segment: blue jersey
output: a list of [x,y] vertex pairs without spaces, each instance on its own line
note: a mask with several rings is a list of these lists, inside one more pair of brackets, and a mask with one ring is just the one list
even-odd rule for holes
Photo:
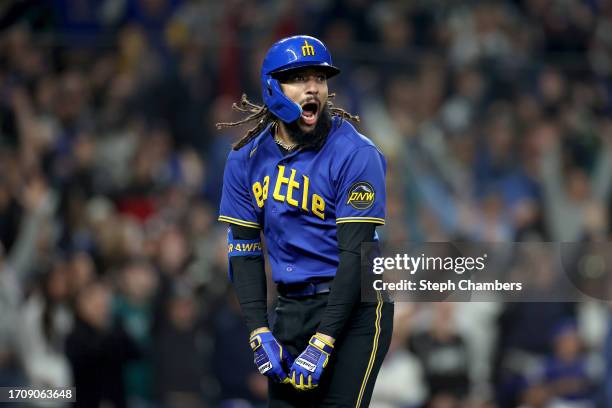
[[384,225],[386,200],[385,181],[386,161],[379,149],[366,137],[358,133],[350,123],[333,116],[332,128],[322,148],[317,151],[311,149],[299,150],[283,155],[274,140],[269,127],[238,151],[231,151],[226,162],[219,220],[251,228],[263,229],[273,280],[278,283],[291,283],[315,281],[334,276],[340,259],[336,234],[338,224],[352,222],[367,222]]

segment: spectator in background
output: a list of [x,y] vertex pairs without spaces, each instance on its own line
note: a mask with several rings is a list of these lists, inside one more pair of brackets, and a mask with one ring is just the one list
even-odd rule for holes
[[120,323],[112,319],[112,293],[107,285],[99,281],[93,281],[81,289],[75,300],[75,313],[76,317],[75,326],[66,341],[66,354],[70,362],[74,379],[74,385],[78,392],[75,407],[92,408],[99,408],[110,403],[115,408],[126,408],[127,404],[124,380],[124,371],[127,363],[140,355],[137,347],[125,332]]
[[4,248],[0,242],[0,309],[2,312],[0,314],[0,386],[18,386],[24,384],[25,380],[18,364],[18,339],[15,332],[20,316],[19,309],[22,292],[21,285],[15,273],[7,263],[5,256]]
[[[172,323],[168,320],[172,317],[168,312],[168,304],[176,291],[194,287],[196,280],[189,266],[192,261],[190,246],[180,225],[172,223],[165,225],[159,225],[159,230],[152,234],[150,241],[153,249],[153,262],[159,281],[154,301],[154,320],[152,329],[156,333],[162,327],[172,327]],[[174,213],[170,204],[164,207],[167,213]],[[166,214],[168,219],[177,218],[177,214]],[[178,201],[182,202],[185,197],[178,192]],[[157,222],[161,224],[165,222],[163,217],[158,217]],[[167,201],[173,201],[170,197]],[[174,194],[170,191],[168,195]],[[177,205],[181,207],[184,203]]]
[[185,271],[189,260],[190,254],[189,245],[183,231],[178,225],[173,224],[165,227],[160,234],[157,244],[156,253],[156,266],[163,278],[171,281],[177,281],[180,279],[186,280]]
[[569,242],[583,240],[594,227],[595,236],[600,235],[598,228],[607,229],[607,225],[589,223],[593,212],[602,212],[604,208],[604,202],[608,201],[612,185],[612,134],[609,130],[603,133],[601,139],[601,150],[597,155],[591,177],[585,169],[577,165],[574,159],[563,171],[562,166],[562,155],[563,141],[561,131],[556,124],[549,122],[537,123],[532,129],[533,137],[540,139],[543,146],[541,170],[544,194],[545,213],[547,217],[547,221],[554,240]]
[[216,248],[214,244],[218,239],[212,231],[217,230],[213,226],[213,213],[210,206],[201,203],[193,206],[190,210],[186,221],[188,228],[186,238],[190,242],[193,249],[193,262],[191,266],[191,273],[196,285],[201,289],[204,285],[217,284],[211,281],[213,278],[211,271],[212,266],[210,261]]
[[120,272],[119,281],[119,291],[114,300],[113,310],[114,318],[121,322],[126,333],[142,352],[141,357],[126,364],[124,368],[125,388],[130,406],[143,407],[150,406],[153,399],[153,390],[154,382],[153,365],[154,345],[152,335],[152,331],[155,318],[155,296],[158,289],[158,276],[150,263],[143,259],[136,259],[128,262]]
[[593,371],[594,366],[590,365],[580,340],[575,322],[568,321],[560,324],[553,337],[554,353],[546,359],[543,369],[543,382],[548,389],[554,402],[565,407],[594,407],[593,398],[594,394],[594,383],[597,373]]
[[175,289],[165,305],[166,318],[155,339],[155,362],[154,369],[156,380],[156,390],[158,397],[164,408],[198,408],[202,406],[202,388],[199,380],[203,377],[204,354],[205,348],[203,333],[198,324],[199,319],[196,300],[188,287]]
[[21,361],[30,384],[37,387],[65,387],[72,385],[73,377],[64,352],[64,344],[66,337],[72,328],[73,318],[72,312],[69,307],[69,292],[67,264],[64,259],[58,258],[39,276],[40,282],[38,286],[22,306],[21,315],[21,321],[18,326],[20,354]]
[[221,305],[213,320],[214,330],[212,366],[220,387],[219,404],[230,407],[250,407],[263,405],[267,395],[267,379],[259,374],[252,362],[252,352],[244,340],[249,334],[240,312],[240,306],[232,290],[226,290],[225,304]]
[[468,364],[469,358],[465,341],[455,328],[454,317],[454,306],[450,303],[436,303],[433,308],[430,326],[425,332],[413,334],[410,339],[410,348],[422,364],[426,384],[429,391],[427,406],[432,408],[457,406],[467,401],[470,391],[470,380],[468,370]]
[[595,408],[595,404],[593,383],[598,374],[596,368],[583,352],[575,321],[567,320],[559,323],[552,336],[553,352],[543,360],[541,365],[527,376],[522,379],[524,389],[521,393],[521,403],[525,406],[542,406],[554,408]]
[[95,145],[94,136],[86,132],[80,132],[72,143],[71,150],[65,164],[67,173],[62,181],[62,195],[60,209],[61,217],[67,221],[63,229],[60,245],[68,251],[91,251],[94,247],[93,237],[86,212],[88,202],[97,192],[105,190],[101,187],[104,172],[98,170],[95,166]]
[[[19,226],[19,222],[21,214],[21,209],[18,202],[13,195],[8,181],[5,179],[6,175],[0,181],[0,240],[3,244],[5,248],[11,248],[15,242]],[[2,157],[4,163],[5,171],[8,171],[7,164],[11,160],[7,158],[6,162]]]
[[[553,352],[550,341],[556,327],[562,322],[575,317],[574,304],[569,304],[549,302],[545,303],[525,303],[507,304],[499,318],[499,340],[497,346],[497,355],[494,365],[494,381],[497,387],[497,397],[501,407],[514,407],[517,402],[519,392],[536,377],[545,357]],[[538,400],[541,396],[540,387],[531,390]]]
[[[22,216],[12,221],[21,220],[15,235],[10,241],[11,247],[10,253],[4,254],[4,246],[0,245],[0,287],[4,333],[2,337],[2,366],[6,369],[4,381],[10,383],[10,377],[14,375],[13,381],[30,382],[37,384],[70,384],[70,375],[62,351],[63,337],[69,328],[71,318],[66,306],[69,296],[65,289],[66,279],[62,266],[58,260],[56,266],[59,270],[50,272],[45,268],[40,276],[37,287],[23,305],[22,298],[27,292],[27,283],[31,281],[36,268],[49,259],[52,240],[49,229],[56,204],[55,195],[41,175],[31,177],[17,197],[14,204]],[[18,367],[18,361],[27,375],[26,380]],[[5,174],[10,179],[10,170]],[[2,163],[6,166],[11,160]]]
[[55,218],[58,204],[58,198],[56,193],[42,174],[36,172],[23,181],[22,190],[18,196],[22,212],[18,233],[16,240],[9,253],[7,260],[18,276],[22,283],[31,279],[34,274],[45,268],[61,255],[57,245],[56,229],[58,225]]
[[68,271],[71,296],[73,300],[81,289],[98,277],[98,272],[91,256],[85,252],[74,252],[69,259],[69,271]]
[[130,169],[130,179],[125,188],[121,189],[117,195],[116,204],[119,212],[141,222],[149,220],[159,210],[156,206],[156,199],[162,185],[163,170],[166,165],[171,146],[170,141],[170,136],[165,128],[161,126],[154,126],[142,135],[147,140],[138,144],[131,160]]

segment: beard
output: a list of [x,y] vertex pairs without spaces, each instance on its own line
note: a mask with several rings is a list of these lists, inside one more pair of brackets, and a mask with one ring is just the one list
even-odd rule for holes
[[312,131],[303,131],[299,125],[299,119],[293,122],[284,124],[288,134],[293,141],[298,144],[299,147],[306,148],[313,148],[317,149],[321,147],[325,141],[327,136],[328,135],[332,125],[332,121],[330,112],[327,106],[325,104],[321,111],[315,127]]

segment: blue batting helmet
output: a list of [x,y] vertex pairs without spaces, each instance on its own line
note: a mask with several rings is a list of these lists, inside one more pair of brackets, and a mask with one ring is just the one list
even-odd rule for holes
[[339,73],[339,69],[333,65],[330,53],[321,41],[311,36],[299,35],[280,40],[271,47],[264,58],[261,73],[262,93],[264,103],[272,113],[285,122],[292,122],[298,119],[302,112],[301,107],[284,95],[278,81],[274,76],[298,68],[314,66],[322,68],[329,78]]

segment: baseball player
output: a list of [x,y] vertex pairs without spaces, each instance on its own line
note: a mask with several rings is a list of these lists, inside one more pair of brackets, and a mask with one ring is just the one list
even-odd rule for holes
[[[261,72],[261,81],[264,106],[253,105],[244,95],[240,106],[234,104],[234,108],[250,115],[240,122],[218,124],[219,129],[254,122],[255,126],[234,145],[226,161],[219,219],[230,224],[228,232],[229,275],[233,282],[249,330],[255,363],[261,373],[269,377],[269,403],[271,407],[368,407],[378,370],[389,347],[392,330],[393,303],[384,302],[379,293],[375,303],[361,302],[360,255],[361,243],[377,241],[375,227],[385,223],[385,158],[370,140],[356,131],[349,121],[359,119],[330,103],[327,80],[341,72],[333,64],[330,54],[323,43],[314,37],[300,35],[283,39],[272,46],[265,57]],[[273,278],[279,293],[272,330],[268,321],[266,303],[266,278],[262,251],[261,230],[264,237]]]

